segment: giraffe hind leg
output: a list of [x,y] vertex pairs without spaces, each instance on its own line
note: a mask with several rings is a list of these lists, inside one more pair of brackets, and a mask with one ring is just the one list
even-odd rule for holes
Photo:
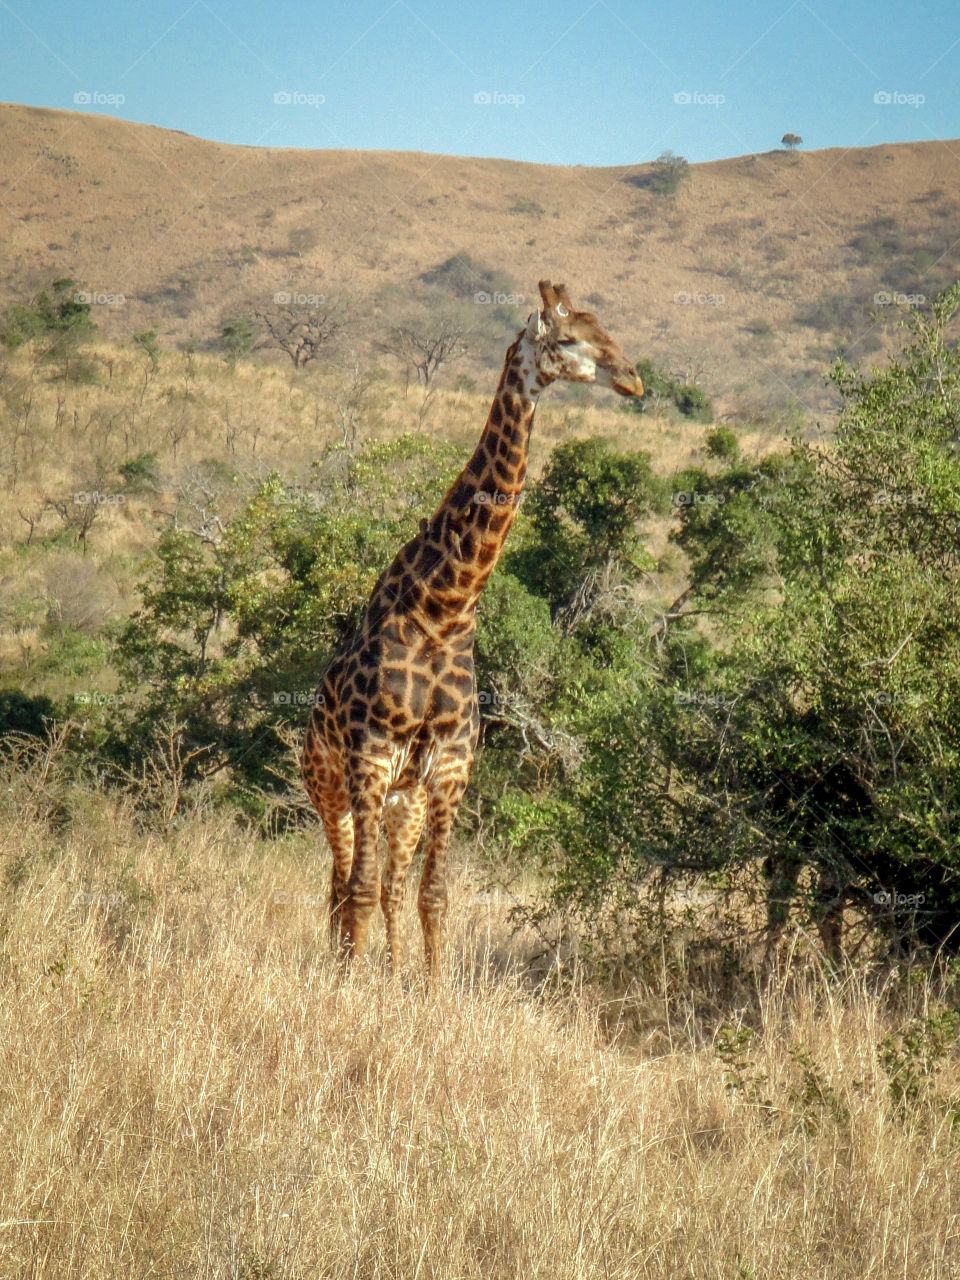
[[305,751],[302,767],[304,781],[310,798],[320,815],[332,854],[331,891],[329,917],[329,933],[331,949],[335,952],[341,950],[343,915],[354,852],[353,816],[343,775],[322,747],[314,741],[311,750]]
[[441,963],[448,893],[447,888],[447,850],[453,825],[466,782],[466,777],[459,779],[449,778],[444,785],[430,792],[427,802],[425,851],[424,865],[418,895],[418,908],[423,934],[428,972],[435,977]]

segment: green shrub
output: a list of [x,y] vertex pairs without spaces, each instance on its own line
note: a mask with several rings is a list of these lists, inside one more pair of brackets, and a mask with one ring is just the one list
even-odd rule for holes
[[693,384],[684,383],[659,369],[648,359],[643,359],[634,366],[644,385],[644,396],[638,401],[632,399],[624,402],[623,409],[628,412],[646,412],[652,404],[665,402],[672,405],[684,416],[696,421],[709,422],[713,420],[712,402],[702,389]]

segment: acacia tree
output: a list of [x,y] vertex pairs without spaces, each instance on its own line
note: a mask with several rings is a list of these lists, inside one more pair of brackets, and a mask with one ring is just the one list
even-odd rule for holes
[[263,332],[257,345],[280,350],[290,358],[295,369],[300,369],[317,358],[321,351],[346,325],[343,317],[334,306],[301,306],[292,302],[254,311],[253,316]]
[[789,150],[793,150],[804,142],[801,136],[789,132],[784,134],[781,140],[781,144]]
[[418,384],[428,387],[441,366],[459,360],[468,350],[465,325],[456,320],[445,318],[432,325],[407,323],[397,324],[378,345],[378,349],[397,358],[404,366],[408,377],[411,369],[416,370]]

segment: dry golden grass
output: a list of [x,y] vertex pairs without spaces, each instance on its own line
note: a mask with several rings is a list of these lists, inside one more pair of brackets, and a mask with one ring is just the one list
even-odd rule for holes
[[[455,877],[448,972],[434,990],[425,986],[417,956],[391,981],[378,954],[344,981],[325,952],[324,895],[327,862],[318,838],[260,842],[198,809],[165,830],[137,824],[126,802],[33,773],[6,775],[0,837],[5,876],[0,923],[0,1087],[4,1140],[0,1149],[0,1276],[111,1280],[116,1276],[261,1280],[316,1277],[693,1278],[708,1280],[948,1279],[960,1268],[960,1146],[941,1110],[928,1106],[898,1120],[889,1107],[875,1049],[895,1014],[865,979],[799,982],[788,997],[774,981],[754,1001],[761,1032],[751,1068],[760,1091],[727,1089],[708,1023],[668,1013],[662,1052],[611,1042],[595,995],[538,995],[525,978],[523,937],[510,942],[499,905],[476,900],[477,873],[462,868]],[[791,1049],[798,1044],[813,1057],[835,1094],[836,1111],[801,1100]],[[957,1086],[956,1063],[938,1084]],[[414,912],[406,931],[419,952]]]

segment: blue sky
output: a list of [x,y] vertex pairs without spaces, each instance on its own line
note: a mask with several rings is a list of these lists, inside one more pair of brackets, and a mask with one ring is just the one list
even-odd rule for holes
[[[0,100],[115,115],[226,142],[281,147],[403,149],[565,164],[629,164],[651,159],[667,148],[698,162],[772,148],[786,130],[802,135],[806,149],[960,137],[960,5],[956,0],[814,0],[732,0],[674,0],[673,4],[612,0],[502,1],[469,5],[430,0],[306,4],[301,0],[159,0],[143,7],[102,0],[71,6],[46,0],[0,0]],[[945,164],[960,159],[958,146],[945,149]]]

